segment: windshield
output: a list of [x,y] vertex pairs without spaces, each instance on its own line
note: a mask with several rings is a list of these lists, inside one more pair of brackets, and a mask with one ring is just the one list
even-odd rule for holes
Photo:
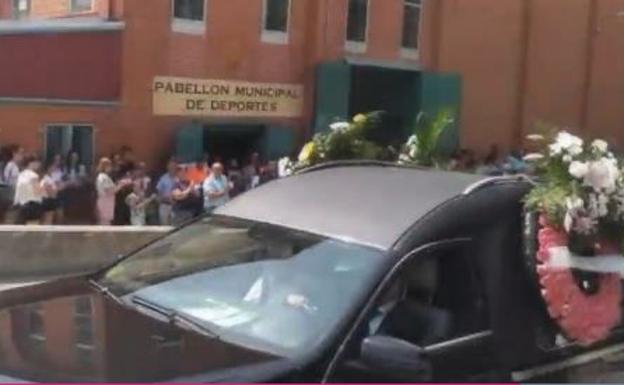
[[292,356],[309,351],[325,341],[338,325],[366,293],[371,281],[382,266],[381,251],[270,225],[214,216],[195,223],[153,244],[111,268],[99,282],[129,303],[137,299],[145,300],[204,323],[220,338],[229,342],[283,356]]

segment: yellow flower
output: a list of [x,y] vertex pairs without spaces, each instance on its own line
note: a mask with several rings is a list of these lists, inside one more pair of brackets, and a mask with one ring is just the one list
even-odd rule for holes
[[366,115],[362,114],[356,114],[358,115],[354,116],[353,121],[355,123],[365,123],[367,119]]
[[315,150],[315,143],[311,141],[306,144],[305,144],[300,153],[298,159],[300,162],[304,162],[309,160]]

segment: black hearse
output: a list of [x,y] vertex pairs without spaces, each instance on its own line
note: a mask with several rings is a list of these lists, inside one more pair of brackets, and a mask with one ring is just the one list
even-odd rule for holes
[[189,224],[131,254],[105,270],[85,276],[69,278],[0,293],[0,369],[6,381],[189,382],[379,382],[534,380],[583,361],[619,351],[618,333],[609,341],[587,350],[565,341],[549,320],[523,254],[522,198],[531,187],[527,179],[516,177],[487,179],[477,176],[370,163],[327,164],[263,186],[237,198],[211,215]]

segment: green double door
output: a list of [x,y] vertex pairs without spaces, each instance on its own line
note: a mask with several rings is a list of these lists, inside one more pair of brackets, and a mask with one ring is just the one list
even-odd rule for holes
[[359,113],[381,110],[388,112],[391,117],[390,129],[402,131],[396,135],[406,136],[411,132],[417,115],[421,111],[433,116],[443,109],[451,109],[456,111],[457,119],[453,127],[445,133],[441,143],[442,150],[449,153],[455,150],[459,144],[461,93],[461,79],[458,74],[408,70],[371,66],[355,65],[342,61],[323,63],[317,67],[315,103],[315,132],[323,132],[333,121],[346,120]]
[[178,160],[184,163],[190,163],[202,158],[206,153],[213,157],[218,157],[224,160],[235,159],[242,163],[253,152],[258,152],[265,160],[273,160],[290,154],[294,149],[295,132],[291,127],[274,126],[258,124],[205,124],[195,121],[191,121],[177,128],[175,144],[175,153]]

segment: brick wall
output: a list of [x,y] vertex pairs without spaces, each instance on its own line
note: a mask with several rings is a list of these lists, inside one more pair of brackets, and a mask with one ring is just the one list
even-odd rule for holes
[[[624,122],[624,72],[620,69],[624,58],[624,19],[615,16],[624,11],[624,0],[425,0],[421,42],[420,65],[427,70],[460,72],[464,81],[461,117],[461,145],[484,152],[494,142],[507,149],[519,146],[522,138],[540,120],[585,131],[588,136],[599,136],[624,145],[622,126]],[[120,43],[122,52],[119,97],[122,106],[115,110],[43,106],[0,106],[0,121],[11,122],[26,131],[49,121],[91,121],[97,126],[96,141],[99,152],[104,153],[124,143],[134,143],[139,157],[153,161],[164,158],[171,150],[175,128],[189,120],[176,117],[156,117],[152,115],[151,84],[154,76],[163,75],[273,82],[300,83],[305,85],[305,111],[301,119],[272,120],[267,123],[293,126],[301,139],[308,135],[314,109],[315,68],[319,62],[345,57],[345,26],[347,18],[347,0],[293,0],[289,44],[269,44],[261,41],[262,0],[209,0],[204,34],[172,33],[170,0],[150,0],[150,7],[145,6],[146,0],[117,0],[110,4],[113,16],[124,19],[126,26]],[[366,56],[375,59],[400,60],[402,0],[371,0],[370,19]],[[18,132],[13,134],[35,145],[41,145],[39,133]],[[84,60],[84,55],[66,54],[58,61],[73,62],[68,58]],[[71,90],[77,82],[72,77],[62,86]],[[101,69],[90,73],[94,78],[107,71]],[[0,127],[0,141],[7,137]]]
[[99,101],[116,101],[120,97],[121,36],[120,32],[82,32],[75,33],[0,35],[0,52],[10,52],[12,54],[4,56],[0,73],[0,97],[18,97]]
[[0,20],[6,19],[10,19],[13,17],[12,0],[0,0]]
[[624,0],[518,0],[510,1],[488,0],[443,0],[428,10],[427,23],[438,23],[430,26],[426,41],[426,65],[437,70],[461,72],[464,84],[463,92],[461,141],[463,146],[484,151],[494,142],[505,149],[521,146],[524,135],[533,131],[537,122],[541,121],[583,132],[588,137],[600,136],[624,149],[624,73],[620,68],[624,58],[624,17],[618,16],[624,9]]

